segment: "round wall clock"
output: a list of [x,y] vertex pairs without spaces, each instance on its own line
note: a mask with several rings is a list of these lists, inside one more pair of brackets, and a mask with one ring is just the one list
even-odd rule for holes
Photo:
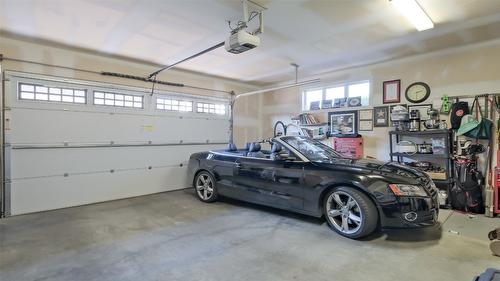
[[406,89],[405,95],[407,100],[412,103],[420,103],[426,100],[430,95],[431,91],[429,85],[423,82],[417,82],[408,86]]

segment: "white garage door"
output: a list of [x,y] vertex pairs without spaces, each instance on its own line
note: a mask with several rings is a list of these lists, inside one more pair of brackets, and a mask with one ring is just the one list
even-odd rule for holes
[[111,200],[183,188],[189,185],[186,175],[188,158],[191,153],[222,147],[227,143],[229,131],[229,115],[228,100],[161,92],[150,97],[150,90],[122,86],[38,76],[8,71],[6,86],[6,104],[8,108],[6,130],[6,177],[7,183],[6,214],[14,215]]

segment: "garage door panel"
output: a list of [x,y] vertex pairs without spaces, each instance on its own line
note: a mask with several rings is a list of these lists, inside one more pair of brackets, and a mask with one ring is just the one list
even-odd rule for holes
[[187,168],[183,167],[176,167],[174,168],[161,168],[149,170],[143,170],[127,171],[111,173],[103,173],[84,175],[71,175],[67,177],[53,177],[30,179],[13,181],[12,186],[12,214],[15,215],[93,203],[167,191],[183,188],[188,186],[187,176]]
[[178,146],[151,146],[123,147],[73,148],[45,149],[14,149],[11,154],[12,156],[11,164],[12,170],[11,175],[12,179],[32,177],[41,177],[53,175],[62,175],[66,173],[79,173],[97,171],[107,171],[112,170],[154,167],[185,165],[191,153],[224,148],[224,145],[180,145]]
[[195,118],[187,116],[182,118],[162,116],[160,117],[150,116],[115,114],[106,114],[91,112],[74,112],[20,109],[15,109],[12,113],[11,127],[13,128],[12,143],[23,144],[33,143],[35,135],[37,143],[100,143],[113,141],[117,143],[127,143],[152,141],[156,143],[177,142],[181,140],[185,142],[206,141],[217,142],[228,139],[228,119]]
[[211,142],[224,142],[228,140],[229,134],[229,121],[226,119],[186,119],[168,121],[170,122],[179,122],[179,126],[175,132],[161,125],[166,120],[158,120],[155,127],[159,128],[156,137],[160,138],[165,135],[169,135],[176,134],[178,140],[181,135],[184,142],[197,142],[209,140]]

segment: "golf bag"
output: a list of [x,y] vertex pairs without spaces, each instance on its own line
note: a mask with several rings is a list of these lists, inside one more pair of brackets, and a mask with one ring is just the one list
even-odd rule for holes
[[450,193],[450,202],[453,209],[467,212],[478,213],[483,213],[485,212],[481,186],[484,178],[477,168],[477,160],[461,159],[455,162],[455,177],[456,181]]

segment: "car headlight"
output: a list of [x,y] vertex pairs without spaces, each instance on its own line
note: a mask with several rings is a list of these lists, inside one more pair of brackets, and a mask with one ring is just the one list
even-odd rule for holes
[[428,196],[426,192],[422,187],[413,185],[403,184],[389,184],[389,186],[393,193],[397,196]]

